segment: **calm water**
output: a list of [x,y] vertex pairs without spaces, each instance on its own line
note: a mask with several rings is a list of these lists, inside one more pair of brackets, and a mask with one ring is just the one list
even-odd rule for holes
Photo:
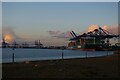
[[[15,62],[29,61],[42,60],[46,60],[57,59],[61,59],[62,57],[61,58],[62,52],[62,50],[50,49],[16,49],[14,50],[15,58]],[[86,57],[86,53],[87,55],[87,57],[91,57],[104,56],[113,54],[113,52],[109,51],[88,51],[72,50],[65,50],[63,51],[64,55],[64,58],[82,58]],[[8,63],[12,62],[12,56],[13,50],[10,48],[3,48],[2,51],[2,62],[4,63]]]

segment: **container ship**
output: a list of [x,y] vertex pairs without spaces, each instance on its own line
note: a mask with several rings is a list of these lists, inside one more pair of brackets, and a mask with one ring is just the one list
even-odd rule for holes
[[69,41],[68,45],[68,49],[77,50],[75,49],[79,50],[77,49],[81,50],[85,50],[90,51],[88,50],[93,51],[98,51],[109,50],[113,50],[118,49],[118,46],[120,49],[120,45],[117,45],[117,48],[115,44],[115,46],[111,46],[111,44],[109,40],[113,38],[119,38],[119,35],[116,35],[111,33],[106,30],[105,30],[100,27],[99,28],[94,30],[95,31],[89,31],[91,32],[84,33],[81,35],[79,35],[77,36],[74,31],[73,31],[69,33],[73,36],[72,37]]

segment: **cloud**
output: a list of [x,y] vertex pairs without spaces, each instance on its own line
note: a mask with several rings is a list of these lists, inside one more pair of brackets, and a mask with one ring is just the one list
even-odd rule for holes
[[15,31],[14,33],[14,28],[12,27],[2,27],[2,37],[5,38],[6,38],[6,40],[10,43],[14,42],[12,41],[17,41],[18,42],[23,41],[23,39],[16,35]]
[[100,28],[99,27],[98,25],[92,25],[88,28],[88,32],[93,31],[96,29]]
[[118,26],[117,25],[113,25],[111,26],[107,26],[107,31],[109,31],[109,32],[114,34],[118,34]]
[[55,35],[60,33],[59,29],[58,31],[48,31],[50,35]]
[[[103,29],[108,31],[109,32],[113,34],[118,34],[118,26],[117,25],[113,25],[109,26],[105,25],[101,27],[103,28]],[[99,25],[91,25],[88,29],[87,31],[89,32],[95,30],[93,29],[98,29],[99,27]]]
[[[48,31],[49,34],[53,37],[61,38],[65,39],[69,39],[72,38],[72,35],[69,33],[73,30],[65,31],[67,32],[62,32],[58,30],[54,31]],[[109,32],[113,34],[118,34],[118,26],[116,25],[109,26],[105,25],[101,27],[103,28],[103,29],[108,31]],[[78,35],[89,32],[90,31],[92,31],[99,28],[99,25],[90,25],[92,26],[88,27],[89,28],[85,30],[80,32],[79,33]]]
[[62,32],[60,31],[48,31],[51,36],[53,37],[62,38],[66,39],[71,38],[71,34],[70,33],[71,31]]

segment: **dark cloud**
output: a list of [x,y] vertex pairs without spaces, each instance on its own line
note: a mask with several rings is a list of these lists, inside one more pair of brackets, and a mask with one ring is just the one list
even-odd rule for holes
[[51,35],[55,35],[60,33],[60,31],[49,31],[47,32]]
[[49,33],[52,37],[63,38],[68,39],[66,38],[71,38],[71,34],[70,33],[71,31],[62,32],[58,31],[48,31]]

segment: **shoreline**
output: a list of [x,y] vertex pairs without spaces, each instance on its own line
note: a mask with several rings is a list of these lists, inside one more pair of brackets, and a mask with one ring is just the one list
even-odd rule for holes
[[66,58],[62,59],[57,59],[45,60],[39,60],[29,61],[25,61],[15,62],[11,62],[1,63],[4,64],[16,64],[23,63],[27,63],[32,62],[30,63],[39,62],[45,62],[52,61],[56,61],[69,60],[81,59],[85,59],[96,58],[102,58],[115,55],[116,54],[112,54],[110,55],[98,56],[94,57],[96,56],[92,57],[86,57],[74,58],[68,58],[64,59]]
[[[28,62],[26,63],[31,62],[36,62],[49,61],[61,61],[62,59],[47,59],[49,60],[45,59],[47,60],[38,60],[28,61],[30,60],[26,61],[22,61],[14,62],[10,62],[0,63],[3,64],[14,64],[17,63],[15,64],[20,63],[24,63]],[[76,58],[63,58],[63,61],[64,60],[68,60],[77,59],[81,59],[94,58],[104,57],[111,56],[115,54],[115,52],[111,53],[113,54],[108,54],[100,56],[96,56],[90,57],[88,56]],[[116,53],[117,53],[117,52],[116,51]]]
[[[81,49],[74,49],[64,48],[64,50],[77,50],[86,51],[115,51],[119,49],[109,49],[111,50],[105,49],[98,50],[92,49],[83,49],[85,48]],[[25,48],[13,48],[16,49],[45,49],[58,50],[63,50],[62,48],[41,48],[31,47],[27,47]],[[13,49],[12,47],[8,47],[6,48]],[[2,49],[7,49],[3,47],[4,48],[0,47]]]

